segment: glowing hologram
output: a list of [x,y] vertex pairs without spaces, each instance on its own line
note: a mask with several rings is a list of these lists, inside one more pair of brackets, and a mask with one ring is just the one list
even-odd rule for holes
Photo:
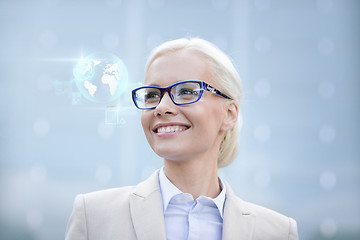
[[92,83],[88,81],[84,81],[84,87],[88,90],[89,94],[93,97],[95,92],[96,92],[97,88],[97,86],[92,84]]
[[110,125],[117,125],[119,122],[119,111],[117,107],[109,107],[106,109],[105,116],[105,124]]
[[115,106],[117,105],[110,105],[112,106],[108,106],[105,112],[105,123],[106,125],[110,125],[118,127],[122,127],[126,125],[126,121],[124,117],[130,115],[135,114],[134,108],[128,109],[130,108]]
[[80,92],[73,92],[72,95],[72,103],[73,105],[77,105],[81,104],[82,100],[82,96]]
[[91,101],[101,103],[110,103],[116,100],[126,91],[128,83],[128,74],[127,69],[121,59],[114,55],[109,53],[95,53],[89,55],[86,57],[79,60],[73,70],[73,74],[75,78],[75,83],[82,96]]

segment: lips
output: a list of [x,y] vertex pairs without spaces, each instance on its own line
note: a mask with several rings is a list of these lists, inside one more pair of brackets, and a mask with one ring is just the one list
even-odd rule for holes
[[188,126],[183,124],[179,124],[174,123],[170,124],[158,124],[153,128],[153,132],[158,133],[171,133],[182,132],[188,129],[190,127]]

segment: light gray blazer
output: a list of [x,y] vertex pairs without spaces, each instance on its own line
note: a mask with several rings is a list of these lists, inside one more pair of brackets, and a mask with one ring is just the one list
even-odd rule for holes
[[[134,239],[145,240],[166,240],[164,217],[161,194],[159,185],[158,170],[151,177],[136,186],[111,189],[77,196],[74,205],[72,213],[68,223],[65,240],[130,240]],[[237,197],[232,191],[230,186],[226,185],[226,200],[224,208],[223,231],[223,240],[230,240],[234,239],[243,240],[297,240],[298,238],[296,222],[292,219],[270,210],[244,201]]]

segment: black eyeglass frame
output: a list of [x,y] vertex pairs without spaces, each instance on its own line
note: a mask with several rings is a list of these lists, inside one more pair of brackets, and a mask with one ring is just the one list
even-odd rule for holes
[[[186,105],[194,103],[200,100],[202,96],[204,90],[206,90],[212,93],[225,98],[228,99],[232,99],[223,93],[219,90],[213,87],[207,83],[203,81],[197,80],[183,80],[185,81],[180,81],[167,87],[161,87],[152,85],[148,86],[143,86],[132,90],[132,98],[135,105],[138,109],[143,110],[155,109],[161,101],[163,97],[165,92],[169,92],[168,93],[173,103],[177,105]],[[185,83],[199,83],[200,85],[200,93],[198,98],[194,101],[189,102],[185,103],[177,103],[174,98],[173,94],[171,92],[172,87]],[[145,89],[143,88],[151,88],[158,89],[160,92],[160,97],[159,102],[156,106],[147,108],[141,107],[138,106],[137,101],[136,92],[141,89]]]

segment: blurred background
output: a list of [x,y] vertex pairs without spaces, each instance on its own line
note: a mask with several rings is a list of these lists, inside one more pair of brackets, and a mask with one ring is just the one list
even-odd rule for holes
[[[164,41],[182,37],[201,37],[214,43],[231,57],[242,78],[244,97],[242,104],[243,129],[240,135],[240,151],[233,164],[220,170],[220,175],[229,182],[237,194],[243,199],[276,210],[297,220],[300,238],[304,240],[335,239],[360,239],[360,96],[358,92],[360,88],[360,1],[356,0],[139,0],[108,0],[104,1],[86,0],[35,0],[31,1],[1,0],[0,5],[0,112],[0,240],[34,240],[63,239],[75,195],[98,190],[135,184],[146,178],[156,169],[162,166],[162,160],[155,155],[147,144],[140,125],[140,111],[136,110],[131,101],[130,90],[142,83],[146,59],[152,48]],[[104,64],[124,63],[123,77],[118,78],[121,90],[113,100],[104,91],[102,97],[96,98],[79,87],[75,68],[87,56],[98,56],[105,52]],[[89,86],[103,91],[95,80]],[[100,74],[103,69],[94,67],[95,74]]]

